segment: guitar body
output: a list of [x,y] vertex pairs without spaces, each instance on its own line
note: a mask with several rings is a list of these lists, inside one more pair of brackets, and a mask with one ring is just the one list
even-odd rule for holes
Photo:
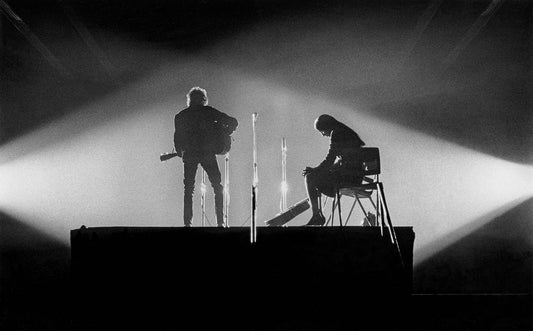
[[228,153],[230,151],[231,147],[232,137],[228,134],[223,134],[225,133],[221,134],[219,142],[217,147],[215,151],[215,154],[220,155],[224,155]]
[[214,150],[215,154],[220,155],[225,155],[230,151],[231,147],[232,139],[231,134],[234,132],[228,126],[217,125],[216,129],[215,140],[215,146]]
[[[232,139],[231,135],[233,131],[226,127],[216,127],[216,134],[215,139],[212,143],[213,150],[216,155],[225,155],[230,151],[231,147]],[[179,155],[175,151],[170,153],[160,154],[160,162],[164,162]]]

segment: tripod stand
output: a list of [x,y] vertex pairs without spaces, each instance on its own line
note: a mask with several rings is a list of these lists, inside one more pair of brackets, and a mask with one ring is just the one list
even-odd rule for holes
[[[359,187],[339,188],[336,189],[336,193],[332,200],[332,212],[325,225],[326,227],[331,220],[331,226],[333,226],[336,208],[338,210],[339,224],[341,227],[347,225],[349,219],[356,204],[358,204],[365,216],[365,218],[369,216],[360,200],[362,198],[367,198],[372,204],[376,212],[376,220],[379,224],[381,231],[381,235],[385,236],[385,228],[387,226],[391,242],[395,247],[403,267],[405,268],[399,244],[389,211],[385,196],[383,185],[384,184],[377,180],[370,184],[366,184],[363,189]],[[340,201],[343,194],[354,198],[354,201],[344,224],[342,222],[341,206]],[[371,192],[376,190],[376,202],[373,201]],[[327,203],[327,197],[323,205],[320,202],[320,206],[325,207]],[[373,189],[370,191],[367,189]]]

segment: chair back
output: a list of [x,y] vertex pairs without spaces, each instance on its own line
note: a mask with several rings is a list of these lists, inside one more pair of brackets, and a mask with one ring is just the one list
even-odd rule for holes
[[363,175],[366,176],[379,175],[381,171],[380,162],[379,148],[373,147],[366,147],[362,148],[361,155]]

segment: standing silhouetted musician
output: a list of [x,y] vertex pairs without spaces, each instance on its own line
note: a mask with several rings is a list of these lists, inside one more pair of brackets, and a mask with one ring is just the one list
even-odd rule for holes
[[311,205],[313,214],[307,225],[323,225],[325,222],[325,218],[322,213],[319,204],[319,198],[322,193],[333,198],[335,194],[335,187],[342,185],[358,185],[362,183],[361,164],[359,156],[362,148],[365,144],[354,130],[350,128],[329,115],[323,114],[316,119],[314,124],[315,128],[324,136],[330,137],[330,144],[329,151],[325,159],[316,167],[306,167],[303,173],[305,177],[307,192]]
[[195,184],[195,178],[198,164],[200,164],[207,174],[214,191],[215,201],[215,208],[218,227],[224,227],[223,206],[223,187],[221,183],[221,175],[215,154],[225,154],[229,149],[231,141],[229,135],[238,127],[238,120],[208,105],[207,91],[199,87],[193,87],[187,95],[187,108],[178,113],[175,118],[174,146],[178,156],[182,157],[184,168],[184,227],[190,227],[192,223],[193,212],[192,207],[192,200]]

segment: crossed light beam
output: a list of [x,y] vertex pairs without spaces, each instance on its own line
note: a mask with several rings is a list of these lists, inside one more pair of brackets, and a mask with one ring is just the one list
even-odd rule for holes
[[[238,75],[224,69],[195,70],[199,65],[205,69],[206,64],[184,63],[165,68],[138,84],[78,111],[62,120],[50,124],[1,148],[0,155],[8,156],[0,165],[0,209],[5,212],[67,243],[69,230],[82,226],[179,226],[181,217],[180,163],[161,165],[157,155],[171,145],[173,115],[184,101],[174,90],[187,91],[188,84],[179,79],[185,72],[193,81],[204,81],[215,71],[218,78],[210,80],[208,91],[213,90],[209,100],[222,109],[231,109],[240,122],[232,152],[232,201],[230,221],[244,219],[249,213],[249,204],[251,124],[246,121],[250,112],[257,111],[264,121],[258,123],[258,143],[260,174],[259,220],[267,220],[279,211],[279,138],[284,136],[294,144],[287,157],[288,163],[287,180],[291,186],[289,205],[305,196],[300,170],[310,164],[318,163],[328,149],[328,143],[312,130],[313,119],[325,109],[357,130],[370,146],[381,147],[383,177],[394,225],[412,225],[417,235],[418,260],[426,258],[437,250],[432,244],[455,230],[496,211],[502,213],[532,195],[533,168],[495,158],[376,118],[356,109],[345,107],[325,98],[298,94],[272,83]],[[33,146],[56,135],[62,137],[31,151]],[[102,111],[101,120],[90,122],[91,114]],[[155,90],[163,91],[155,98],[152,94]],[[307,214],[294,224],[301,224]],[[482,220],[471,227],[481,226]]]
[[[259,221],[268,219],[279,211],[279,138],[286,137],[291,147],[287,159],[287,181],[290,186],[289,206],[306,195],[300,171],[306,166],[317,164],[327,151],[327,142],[314,132],[312,124],[317,115],[327,112],[354,128],[370,146],[381,147],[383,178],[394,225],[412,225],[417,235],[415,257],[417,264],[466,233],[457,229],[474,229],[533,195],[533,171],[531,167],[502,160],[374,117],[361,104],[349,107],[327,97],[293,90],[274,80],[263,79],[231,69],[224,65],[180,59],[168,61],[164,67],[138,83],[80,109],[68,116],[0,148],[0,210],[9,214],[68,244],[68,231],[82,226],[175,226],[181,224],[180,161],[163,165],[158,162],[158,155],[171,147],[173,115],[184,105],[184,94],[192,86],[200,84],[207,88],[212,105],[238,118],[240,122],[231,154],[232,201],[230,223],[238,224],[249,215],[249,187],[252,176],[250,164],[251,146],[251,124],[247,120],[254,111],[259,114],[258,130],[260,181]],[[299,225],[307,221],[305,213],[292,224]],[[421,20],[420,29],[429,23]]]

